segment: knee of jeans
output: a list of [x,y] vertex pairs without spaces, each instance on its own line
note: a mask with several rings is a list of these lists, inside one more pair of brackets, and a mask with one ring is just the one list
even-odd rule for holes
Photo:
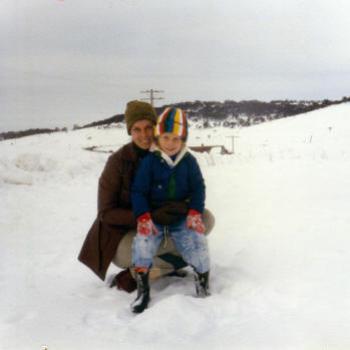
[[197,246],[207,245],[207,238],[205,234],[199,233],[195,231],[189,231],[191,232],[191,236],[190,236],[194,245]]
[[154,243],[154,239],[152,235],[142,235],[138,233],[135,237],[134,240],[134,244],[140,244],[145,245],[143,244],[150,245]]
[[135,237],[134,242],[134,246],[145,250],[147,249],[152,250],[156,248],[157,244],[157,240],[155,236],[151,235],[147,236],[138,234]]

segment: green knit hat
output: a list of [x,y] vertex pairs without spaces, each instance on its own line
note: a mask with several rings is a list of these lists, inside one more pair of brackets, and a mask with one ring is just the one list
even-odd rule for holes
[[139,100],[134,100],[129,102],[128,101],[125,113],[125,119],[127,127],[128,134],[130,135],[131,133],[131,129],[134,123],[140,120],[144,120],[145,119],[151,121],[155,125],[157,120],[157,116],[156,112],[152,106],[152,105],[146,102],[138,101]]

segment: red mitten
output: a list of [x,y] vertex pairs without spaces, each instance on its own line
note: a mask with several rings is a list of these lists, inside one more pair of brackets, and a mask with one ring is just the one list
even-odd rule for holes
[[151,216],[149,212],[146,212],[138,217],[137,220],[137,233],[147,236],[153,233],[153,234],[157,234],[159,232],[158,231],[153,222],[151,218]]
[[188,214],[187,217],[186,224],[188,228],[193,230],[197,232],[198,233],[203,234],[205,231],[205,226],[202,220],[202,214],[196,210],[192,209],[190,209]]

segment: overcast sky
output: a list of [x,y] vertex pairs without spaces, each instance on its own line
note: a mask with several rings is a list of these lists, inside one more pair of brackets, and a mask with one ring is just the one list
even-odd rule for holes
[[128,100],[145,97],[139,91],[152,88],[165,91],[157,105],[180,101],[241,99],[335,99],[350,95],[350,0],[282,0],[175,0],[0,0],[0,132],[26,127],[71,125],[106,118],[117,113],[122,113]]

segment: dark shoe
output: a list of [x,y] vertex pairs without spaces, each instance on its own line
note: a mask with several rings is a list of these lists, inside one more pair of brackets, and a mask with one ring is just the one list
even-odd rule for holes
[[196,295],[199,297],[203,298],[209,296],[210,296],[209,285],[209,271],[208,271],[204,273],[199,273],[195,271],[195,283]]
[[129,269],[125,269],[119,273],[115,276],[110,284],[110,288],[117,287],[117,289],[126,291],[126,292],[130,293],[136,290],[137,286],[135,279],[132,276]]
[[137,292],[137,296],[133,303],[131,305],[132,312],[137,313],[142,313],[147,307],[149,303],[150,299],[149,276],[149,272],[140,272],[136,274]]

